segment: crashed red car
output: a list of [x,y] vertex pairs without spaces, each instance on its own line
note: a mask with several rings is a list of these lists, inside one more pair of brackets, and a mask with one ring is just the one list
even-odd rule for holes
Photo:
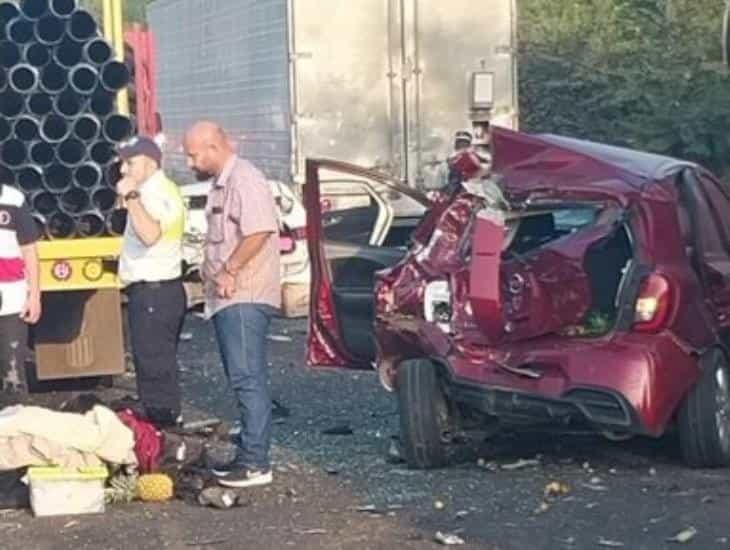
[[436,467],[446,464],[448,446],[455,434],[483,430],[487,426],[543,423],[589,427],[613,439],[638,435],[658,437],[676,426],[685,462],[695,466],[718,466],[730,464],[730,404],[727,350],[730,304],[730,187],[696,164],[661,156],[551,135],[530,135],[494,128],[492,173],[483,180],[465,182],[440,194],[412,229],[409,247],[389,246],[386,239],[363,230],[367,219],[389,219],[374,202],[338,212],[320,212],[328,181],[354,181],[379,192],[388,185],[391,194],[417,196],[377,173],[334,161],[308,160],[305,196],[313,273],[307,362],[319,366],[377,368],[383,385],[399,395],[403,453],[412,467]]

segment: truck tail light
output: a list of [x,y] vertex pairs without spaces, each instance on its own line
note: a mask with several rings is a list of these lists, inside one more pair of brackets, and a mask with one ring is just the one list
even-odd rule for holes
[[70,263],[64,260],[57,260],[52,266],[51,270],[51,274],[55,280],[63,282],[69,280],[72,275],[72,269]]
[[654,273],[643,279],[640,289],[639,295],[636,302],[634,318],[634,330],[642,332],[658,332],[664,328],[670,316],[672,303],[672,290],[668,279],[662,275]]

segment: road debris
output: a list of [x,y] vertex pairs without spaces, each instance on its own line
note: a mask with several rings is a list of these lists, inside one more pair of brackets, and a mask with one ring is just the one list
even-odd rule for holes
[[462,538],[455,534],[451,533],[443,533],[439,531],[435,535],[434,540],[439,543],[443,545],[462,545],[466,543]]
[[400,441],[398,436],[391,436],[388,442],[388,446],[386,454],[386,459],[388,463],[395,464],[403,463],[404,461],[401,450]]
[[179,340],[184,342],[185,341],[191,341],[193,338],[193,334],[190,332],[182,332],[181,334],[180,332]]
[[604,537],[599,537],[597,544],[605,547],[620,548],[625,546],[623,542],[602,538]]
[[608,487],[601,485],[597,485],[585,484],[585,483],[581,485],[581,486],[592,491],[599,492],[604,492],[608,491]]
[[522,469],[530,467],[535,467],[540,465],[540,461],[536,459],[520,459],[515,462],[500,465],[501,470],[512,471]]
[[353,431],[351,427],[347,424],[340,424],[324,430],[322,432],[323,435],[353,435]]
[[556,481],[552,481],[545,486],[544,491],[544,498],[549,499],[558,497],[566,495],[570,493],[571,489],[569,485],[563,482]]
[[673,537],[667,539],[667,542],[678,543],[686,543],[696,536],[698,532],[696,528],[691,526],[684,529],[678,533]]
[[210,546],[215,545],[222,544],[230,540],[227,538],[217,538],[213,539],[205,539],[197,540],[186,542],[186,546]]
[[376,516],[383,515],[383,510],[379,509],[375,504],[367,504],[363,506],[359,506],[354,510],[357,512],[362,512],[366,514],[370,514]]
[[291,342],[292,338],[289,336],[281,334],[269,334],[268,336],[267,334],[267,339],[274,342]]
[[545,501],[542,501],[538,507],[534,510],[534,515],[539,515],[544,513],[548,511],[550,507],[549,503]]
[[209,487],[202,490],[198,495],[198,503],[202,506],[207,506],[219,509],[228,509],[242,504],[239,497],[234,491],[220,487]]
[[445,509],[446,506],[444,502],[440,500],[435,500],[433,504],[434,509],[438,510],[442,510]]
[[295,534],[302,535],[320,535],[327,534],[327,530],[318,528],[311,528],[313,529],[295,530]]

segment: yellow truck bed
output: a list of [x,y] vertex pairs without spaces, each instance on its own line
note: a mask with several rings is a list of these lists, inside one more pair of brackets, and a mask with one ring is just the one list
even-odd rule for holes
[[116,273],[116,265],[121,249],[121,237],[90,238],[44,241],[39,242],[38,249],[40,264],[40,272],[41,290],[46,291],[75,290],[108,289],[119,289],[120,285]]

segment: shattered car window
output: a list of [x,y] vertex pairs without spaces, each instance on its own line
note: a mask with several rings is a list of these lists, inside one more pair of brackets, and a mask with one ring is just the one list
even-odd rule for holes
[[598,213],[597,209],[589,207],[580,207],[576,208],[570,208],[530,212],[507,222],[510,241],[508,252],[519,254],[524,254],[559,238],[573,233],[595,223]]

